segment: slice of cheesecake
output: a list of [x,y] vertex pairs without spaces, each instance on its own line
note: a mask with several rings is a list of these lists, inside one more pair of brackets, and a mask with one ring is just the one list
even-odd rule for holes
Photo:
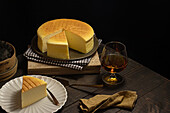
[[29,76],[23,76],[23,81],[21,93],[21,100],[22,108],[23,108],[32,104],[47,96],[46,88],[47,84],[46,82],[37,78]]
[[51,34],[48,34],[47,36],[42,39],[41,39],[39,35],[38,37],[38,47],[43,53],[46,52],[47,52],[47,42],[50,38],[63,31],[63,29],[61,29]]
[[65,59],[69,59],[69,49],[67,39],[65,33],[65,31],[64,31],[60,33],[59,33],[52,37],[47,41],[47,56],[53,57],[54,58]]

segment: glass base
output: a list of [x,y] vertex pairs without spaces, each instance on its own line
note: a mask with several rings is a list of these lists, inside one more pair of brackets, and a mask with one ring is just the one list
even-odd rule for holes
[[110,76],[110,73],[108,73],[104,75],[103,74],[102,79],[103,81],[106,86],[112,86],[110,87],[114,86],[118,86],[122,84],[123,82],[124,84],[124,79],[121,75],[117,74],[116,75],[115,73],[116,77],[114,76]]

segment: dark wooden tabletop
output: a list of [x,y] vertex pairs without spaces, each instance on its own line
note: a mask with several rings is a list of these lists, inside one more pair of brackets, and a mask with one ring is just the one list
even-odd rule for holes
[[[68,99],[66,103],[58,112],[59,113],[77,113],[82,111],[79,108],[79,100],[82,98],[88,98],[92,97],[97,94],[113,94],[119,91],[126,90],[130,90],[137,91],[138,97],[136,104],[133,110],[131,111],[125,109],[115,108],[110,108],[103,110],[98,110],[96,113],[130,113],[130,112],[135,113],[169,113],[170,111],[170,84],[169,80],[163,77],[159,74],[142,65],[131,59],[129,59],[128,67],[119,73],[125,78],[125,83],[121,87],[113,88],[92,88],[80,86],[73,86],[75,87],[66,86],[66,89],[68,93]],[[62,78],[69,81],[71,85],[73,83],[95,84],[101,84],[101,77],[105,72],[102,68],[100,74],[76,75],[70,75],[56,76]],[[25,58],[21,55],[18,56],[19,63],[17,72],[13,78],[27,74],[27,62]],[[0,82],[0,88],[4,85],[7,81],[3,82]],[[6,112],[0,108],[0,113]]]

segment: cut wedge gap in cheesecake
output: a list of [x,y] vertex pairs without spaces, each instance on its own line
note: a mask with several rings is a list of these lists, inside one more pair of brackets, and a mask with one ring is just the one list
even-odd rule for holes
[[57,31],[51,34],[50,34],[43,38],[42,37],[38,35],[38,47],[42,53],[47,52],[47,42],[49,39],[57,34],[61,33],[63,30],[64,29],[61,29]]
[[83,38],[80,36],[73,33],[69,31],[65,30],[67,39],[69,44],[69,47],[74,50],[76,50],[82,53],[87,53],[91,51],[94,45],[94,37],[92,37],[88,40],[87,41]]

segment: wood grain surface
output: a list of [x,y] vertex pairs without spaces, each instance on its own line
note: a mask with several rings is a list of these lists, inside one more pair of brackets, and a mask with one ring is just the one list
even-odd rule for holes
[[[58,113],[78,113],[82,111],[79,108],[79,100],[82,98],[88,98],[92,97],[97,94],[108,94],[110,95],[123,90],[130,90],[137,91],[138,97],[136,104],[133,110],[122,109],[118,108],[110,108],[102,110],[99,110],[95,113],[132,113],[169,113],[170,111],[170,107],[169,109],[170,103],[170,92],[169,87],[170,89],[170,83],[168,79],[163,77],[159,74],[129,58],[129,60],[127,68],[121,72],[119,73],[125,78],[125,82],[122,86],[115,88],[92,88],[80,86],[72,86],[74,87],[65,86],[68,93],[68,99],[66,103],[61,110],[58,111]],[[66,75],[56,76],[56,77],[67,80],[71,83],[70,84],[74,83],[95,84],[100,84],[102,83],[101,78],[102,75],[106,73],[103,69],[101,69],[99,74],[94,74]],[[21,56],[18,56],[19,63],[19,67],[17,72],[13,78],[20,76],[27,73],[25,68],[27,68],[27,63],[26,59]],[[0,87],[7,82],[8,81],[4,82],[0,82]],[[6,112],[0,108],[0,113]]]

